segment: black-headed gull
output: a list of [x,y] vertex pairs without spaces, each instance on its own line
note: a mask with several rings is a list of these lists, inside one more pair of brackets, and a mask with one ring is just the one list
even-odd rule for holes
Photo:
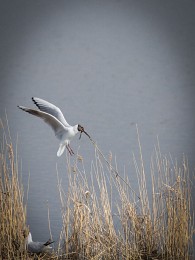
[[85,131],[83,127],[79,124],[72,126],[68,124],[62,113],[60,109],[54,105],[42,99],[34,97],[32,97],[32,99],[35,104],[39,109],[39,110],[23,107],[25,106],[18,106],[18,108],[22,109],[22,110],[40,118],[44,120],[54,131],[56,136],[60,141],[59,150],[58,148],[57,155],[58,157],[62,155],[64,151],[65,146],[70,154],[71,155],[75,154],[74,153],[70,146],[70,142],[73,137],[79,132],[80,132],[80,137],[81,139],[81,134],[84,133],[90,138],[90,137]]
[[27,250],[31,253],[37,253],[35,254],[45,253],[51,251],[52,247],[50,246],[49,245],[55,242],[50,240],[50,238],[47,242],[43,243],[45,242],[35,242],[32,240],[32,236],[30,232],[29,232],[26,243],[27,245]]

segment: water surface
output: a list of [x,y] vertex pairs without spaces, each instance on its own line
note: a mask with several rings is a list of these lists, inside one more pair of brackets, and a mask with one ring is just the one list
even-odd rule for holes
[[[132,159],[132,152],[138,154],[138,147],[136,131],[136,123],[139,127],[147,178],[149,178],[150,159],[158,136],[161,147],[162,153],[171,154],[173,159],[181,160],[184,153],[188,156],[190,167],[194,168],[195,127],[194,120],[194,45],[194,4],[190,1],[164,1],[159,4],[155,1],[49,1],[21,1],[5,1],[1,3],[0,13],[1,31],[0,58],[1,71],[0,84],[1,88],[0,105],[2,118],[6,109],[13,140],[19,139],[18,150],[19,157],[22,162],[22,172],[25,190],[27,189],[28,177],[30,172],[30,187],[28,197],[28,213],[27,220],[35,240],[46,240],[49,235],[47,216],[47,208],[49,204],[52,231],[55,241],[61,229],[61,220],[59,196],[57,187],[56,164],[63,180],[64,190],[68,188],[65,156],[57,158],[58,141],[51,130],[43,122],[17,109],[17,105],[34,106],[31,100],[32,96],[41,97],[59,106],[70,124],[80,123],[99,145],[106,156],[110,150],[117,159],[119,170],[123,171],[124,165],[133,183],[136,179]],[[86,169],[89,170],[94,150],[87,137],[83,136],[81,140],[75,138],[71,145],[75,151],[80,147],[79,153],[84,157]]]

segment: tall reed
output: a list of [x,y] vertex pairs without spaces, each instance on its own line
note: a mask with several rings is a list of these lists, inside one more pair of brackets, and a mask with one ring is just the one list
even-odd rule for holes
[[[58,253],[68,258],[75,259],[188,259],[192,259],[193,247],[192,243],[193,229],[193,221],[191,207],[191,184],[189,176],[189,169],[185,156],[180,166],[167,157],[162,156],[158,145],[152,158],[150,176],[147,175],[147,179],[151,177],[151,190],[147,190],[147,182],[140,142],[139,141],[140,152],[139,161],[133,158],[136,171],[139,189],[136,194],[131,188],[127,175],[120,178],[115,174],[113,174],[113,168],[111,158],[109,163],[105,162],[98,149],[95,148],[95,158],[91,165],[91,173],[86,172],[83,161],[79,160],[71,161],[67,157],[67,172],[69,180],[69,189],[67,193],[64,190],[61,182],[58,176],[58,184],[62,208],[62,213],[63,225]],[[152,199],[148,199],[151,194]],[[90,174],[91,180],[88,179]]]
[[23,187],[20,180],[18,170],[18,164],[16,156],[14,153],[12,142],[9,134],[7,134],[3,126],[2,121],[0,121],[1,126],[0,147],[0,259],[25,259],[27,255],[25,247],[25,240],[23,232],[26,227],[26,208],[23,203]]
[[84,160],[79,154],[72,158],[67,154],[66,159],[66,166],[65,173],[69,181],[68,191],[63,189],[63,184],[56,169],[58,182],[59,196],[61,202],[62,230],[56,252],[50,255],[30,255],[26,249],[23,229],[27,230],[26,223],[26,208],[24,204],[24,192],[18,168],[17,149],[13,149],[13,145],[9,134],[1,124],[0,147],[0,259],[129,259],[187,259],[193,259],[193,245],[192,240],[194,229],[194,223],[191,202],[191,192],[192,184],[190,180],[188,163],[186,158],[179,164],[168,157],[162,155],[159,146],[156,147],[150,163],[150,173],[145,169],[140,142],[138,137],[138,144],[140,152],[138,159],[133,155],[133,159],[135,167],[135,177],[138,183],[138,189],[134,190],[128,178],[133,171],[131,168],[122,175],[118,172],[116,163],[110,154],[107,160],[95,143],[94,156],[90,171],[86,171]]

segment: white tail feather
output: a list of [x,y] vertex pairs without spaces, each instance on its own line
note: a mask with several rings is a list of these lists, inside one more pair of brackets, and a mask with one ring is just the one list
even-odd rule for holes
[[59,148],[57,152],[57,156],[60,157],[63,153],[65,149],[65,144],[60,144]]

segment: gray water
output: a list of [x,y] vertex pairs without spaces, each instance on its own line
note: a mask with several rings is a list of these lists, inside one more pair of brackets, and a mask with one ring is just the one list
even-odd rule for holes
[[[150,158],[159,137],[162,154],[171,154],[172,158],[181,161],[183,154],[187,155],[191,169],[194,170],[195,161],[194,157],[195,135],[194,99],[195,95],[194,80],[194,68],[195,40],[194,30],[195,16],[195,4],[191,1],[136,1],[88,1],[53,1],[49,0],[35,1],[23,1],[1,1],[0,16],[0,31],[1,35],[0,50],[0,84],[1,88],[0,103],[1,115],[3,119],[6,110],[13,141],[18,138],[18,149],[19,159],[22,163],[23,184],[26,191],[30,172],[30,185],[28,197],[28,206],[27,221],[35,240],[46,240],[49,236],[47,216],[47,205],[49,205],[53,238],[57,241],[61,226],[60,206],[56,174],[56,163],[66,191],[67,181],[65,156],[57,158],[58,141],[50,128],[38,119],[17,109],[17,105],[34,107],[31,100],[32,96],[43,98],[59,106],[70,124],[80,123],[98,144],[106,156],[111,151],[116,156],[119,170],[130,169],[128,173],[133,182],[137,180],[133,172],[132,152],[138,154],[138,147],[136,131],[136,123],[139,128],[144,160],[146,165],[146,173],[149,179]],[[89,169],[94,150],[87,137],[83,136],[80,141],[77,136],[70,144],[75,151],[80,147],[79,153],[83,156],[86,169]]]

